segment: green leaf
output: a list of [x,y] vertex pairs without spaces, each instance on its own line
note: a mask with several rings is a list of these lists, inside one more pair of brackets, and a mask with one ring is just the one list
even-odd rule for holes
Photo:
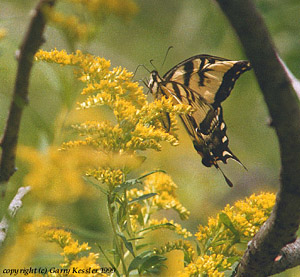
[[146,238],[142,236],[143,237],[136,237],[128,239],[128,241],[133,241],[138,240]]
[[142,249],[150,245],[148,244],[150,243],[146,243],[144,244],[140,244],[136,246],[136,249],[137,251]]
[[133,186],[139,183],[142,183],[137,179],[130,179],[115,187],[114,188],[112,191],[114,193],[115,193],[119,194],[124,192],[124,190],[128,189]]
[[162,262],[166,260],[167,260],[167,258],[163,256],[159,255],[153,255],[145,260],[141,266],[140,271],[140,273],[144,273],[142,272],[147,271],[151,272],[153,269],[157,269],[162,266]]
[[127,217],[126,218],[127,213],[127,209],[125,204],[126,203],[122,202],[119,208],[117,215],[117,223],[121,228],[123,231],[126,225]]
[[218,241],[211,243],[211,245],[216,246],[222,245],[225,244],[227,245],[231,243],[232,240],[222,240]]
[[198,243],[196,245],[197,255],[200,256],[202,251],[201,250],[201,249]]
[[239,262],[241,258],[242,257],[236,256],[231,256],[233,257],[228,257],[227,260],[227,262],[232,264],[233,265],[237,262]]
[[110,265],[111,267],[115,269],[115,272],[118,277],[120,277],[120,273],[118,271],[116,267],[112,262],[107,256],[101,246],[97,243],[97,245],[99,248],[101,252]]
[[98,184],[93,182],[88,178],[86,177],[82,177],[85,181],[93,186],[97,189],[101,191],[103,194],[108,195],[109,193]]
[[219,216],[220,219],[223,224],[233,233],[237,240],[238,239],[239,241],[239,233],[235,228],[233,225],[233,224],[230,219],[226,213],[220,213]]
[[144,178],[155,173],[159,172],[166,173],[166,171],[159,169],[157,170],[155,170],[148,173],[139,177],[137,180],[143,179]]
[[140,254],[133,259],[128,268],[128,272],[131,272],[132,270],[139,269],[139,268],[147,258],[153,254],[153,251],[149,250],[145,251]]
[[127,180],[121,184],[115,187],[112,191],[114,193],[120,194],[121,193],[126,189],[128,189],[137,184],[141,184],[141,182],[140,180],[148,176],[157,172],[161,172],[166,173],[165,171],[161,170],[155,170],[143,175],[136,179],[133,179]]
[[125,245],[125,246],[133,256],[134,258],[135,256],[135,252],[134,254],[132,243],[127,240],[123,233],[119,232],[117,232],[117,235],[121,238]]
[[132,201],[128,201],[128,204],[131,204],[135,202],[144,200],[154,196],[158,194],[156,193],[148,193],[150,194],[146,194],[139,197],[131,200]]
[[113,243],[113,250],[112,248],[114,255],[114,262],[116,266],[116,269],[119,265],[120,263],[120,256],[118,252],[119,251],[116,251],[117,248],[116,243],[114,238]]
[[[237,266],[239,265],[239,262],[238,261],[234,262],[231,266],[231,269],[230,270],[226,270],[224,273],[225,277],[231,277],[236,275]],[[238,260],[240,260],[240,256],[239,258],[237,257],[231,257],[234,258],[238,258]],[[229,262],[230,257],[228,260]]]
[[142,229],[139,231],[138,232],[140,233],[145,231],[154,230],[162,228],[172,229],[176,228],[174,227],[176,226],[171,223],[167,222],[168,223],[157,224],[159,225],[153,225],[146,228]]

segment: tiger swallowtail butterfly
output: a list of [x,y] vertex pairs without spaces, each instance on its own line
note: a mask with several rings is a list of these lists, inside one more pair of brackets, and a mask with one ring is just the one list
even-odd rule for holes
[[[190,115],[181,115],[180,117],[187,131],[193,142],[194,147],[202,158],[202,162],[207,168],[213,165],[220,170],[226,181],[229,186],[233,186],[232,182],[227,178],[217,163],[221,161],[226,164],[228,159],[232,159],[238,162],[245,168],[238,158],[232,153],[228,146],[229,141],[226,132],[226,126],[223,118],[223,114],[221,104],[230,94],[236,81],[242,73],[251,69],[249,61],[233,61],[218,57],[207,55],[198,55],[185,60],[169,70],[162,78],[156,70],[152,71],[148,85],[150,92],[154,95],[155,99],[159,99],[163,96],[168,98],[172,98],[174,104],[187,104],[192,106],[194,112]],[[162,124],[168,132],[170,128],[170,117],[166,113],[162,118]]]

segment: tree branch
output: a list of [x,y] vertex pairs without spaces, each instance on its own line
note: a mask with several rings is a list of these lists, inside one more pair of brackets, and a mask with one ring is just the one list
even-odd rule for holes
[[8,208],[8,211],[9,219],[5,216],[2,219],[0,223],[0,248],[4,242],[6,238],[9,226],[9,220],[11,219],[15,216],[17,212],[22,206],[22,198],[31,190],[30,186],[26,186],[28,187],[21,187],[19,188],[17,193],[11,202]]
[[282,249],[280,255],[276,258],[274,264],[273,262],[272,268],[269,275],[273,275],[294,267],[300,265],[300,239],[297,239],[295,242],[287,245]]
[[30,24],[19,51],[17,52],[18,66],[14,89],[13,96],[5,129],[1,142],[2,151],[0,163],[0,184],[8,181],[9,179],[14,173],[16,171],[15,166],[16,151],[21,118],[24,107],[28,102],[28,93],[29,79],[35,53],[39,48],[43,42],[43,35],[46,23],[46,19],[43,13],[43,9],[47,6],[52,7],[55,3],[56,0],[40,0],[40,1],[34,10]]
[[251,0],[216,0],[219,5],[228,18],[236,32],[254,69],[255,74],[261,89],[272,120],[272,125],[275,129],[279,141],[281,160],[281,182],[275,206],[270,217],[253,239],[245,253],[238,267],[236,276],[268,276],[272,271],[272,266],[281,249],[290,243],[294,242],[296,238],[296,232],[299,226],[300,220],[300,210],[299,208],[300,198],[300,115],[299,102],[297,96],[292,87],[290,80],[277,56],[276,51],[265,24],[262,18]]
[[289,69],[284,62],[280,57],[278,54],[278,58],[286,72],[287,76],[288,76],[293,87],[298,97],[299,99],[300,97],[300,82],[293,74]]

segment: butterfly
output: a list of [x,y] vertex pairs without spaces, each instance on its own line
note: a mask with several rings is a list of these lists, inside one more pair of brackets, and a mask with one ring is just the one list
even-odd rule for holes
[[[187,132],[192,140],[195,150],[199,153],[202,158],[202,163],[207,167],[213,166],[220,170],[226,181],[229,186],[233,186],[232,182],[227,178],[219,166],[217,162],[220,161],[226,164],[228,159],[232,159],[244,166],[228,147],[229,140],[226,134],[226,126],[223,117],[223,112],[221,104],[230,94],[236,81],[241,74],[251,69],[250,63],[244,60],[238,61],[234,61],[219,57],[208,55],[197,55],[183,61],[172,68],[161,78],[156,70],[151,72],[150,79],[147,85],[155,99],[160,99],[163,95],[167,98],[171,98],[174,104],[187,104],[193,107],[193,113],[180,116]],[[170,118],[168,114],[162,115],[162,124],[168,132],[170,128]]]

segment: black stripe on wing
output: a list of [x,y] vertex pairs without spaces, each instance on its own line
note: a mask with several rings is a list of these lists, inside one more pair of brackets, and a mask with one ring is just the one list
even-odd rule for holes
[[251,69],[250,63],[247,61],[239,61],[234,64],[230,70],[229,70],[224,74],[222,83],[216,94],[215,99],[215,103],[212,104],[215,108],[220,105],[220,103],[226,99],[230,94],[234,86],[236,81],[240,76],[243,73]]
[[166,82],[170,82],[173,81],[181,84],[188,88],[203,98],[207,103],[212,104],[216,108],[229,96],[231,91],[233,88],[236,81],[240,75],[251,68],[251,67],[248,61],[233,61],[218,57],[206,55],[199,55],[190,58],[180,63],[167,72],[162,79]]

